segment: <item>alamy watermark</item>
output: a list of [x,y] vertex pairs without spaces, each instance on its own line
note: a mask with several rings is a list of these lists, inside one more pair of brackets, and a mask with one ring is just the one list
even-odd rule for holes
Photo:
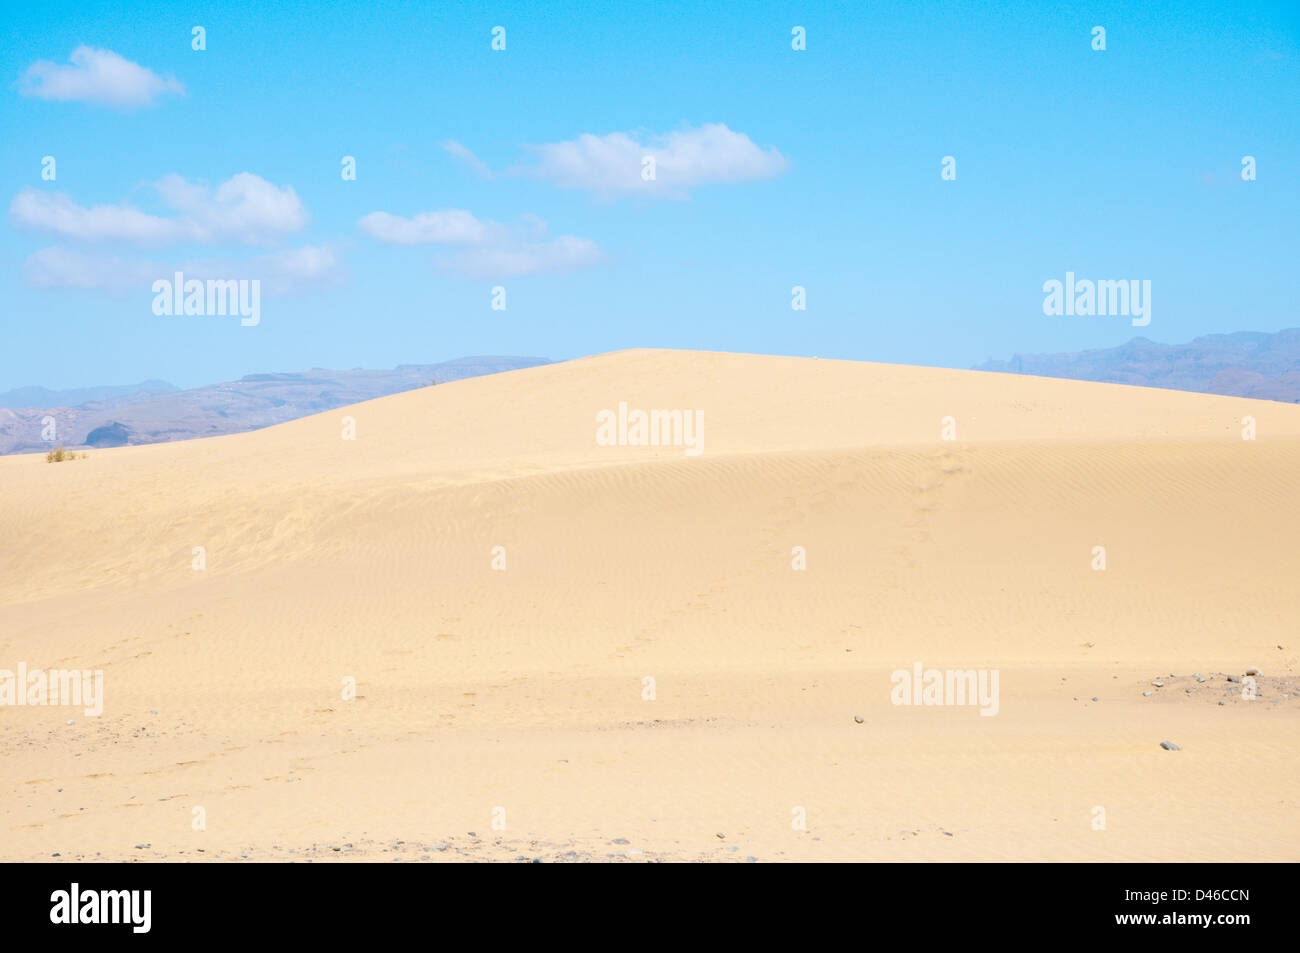
[[240,315],[242,326],[257,326],[260,322],[260,279],[209,279],[205,281],[184,278],[183,272],[176,271],[173,279],[158,279],[151,285],[155,296],[152,307],[154,314],[159,316],[188,315],[202,316],[221,315]]
[[702,453],[703,431],[703,412],[699,410],[629,410],[627,402],[620,400],[617,411],[602,408],[596,415],[596,442],[598,446],[682,446],[686,456],[697,456]]
[[1053,278],[1043,283],[1042,290],[1046,295],[1042,307],[1044,315],[1051,316],[1132,316],[1131,325],[1140,327],[1148,325],[1151,319],[1151,279],[1090,280],[1086,279],[1076,280],[1075,272],[1066,272],[1064,283]]
[[0,668],[0,706],[82,706],[86,716],[100,716],[103,710],[103,670],[29,670],[26,662],[18,662],[17,672]]
[[911,669],[898,669],[891,674],[891,701],[897,706],[980,706],[980,716],[995,716],[999,709],[999,669],[944,670],[923,668],[923,664],[917,660]]

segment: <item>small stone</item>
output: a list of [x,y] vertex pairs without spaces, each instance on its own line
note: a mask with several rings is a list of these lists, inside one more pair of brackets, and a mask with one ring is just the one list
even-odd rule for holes
[[864,718],[859,715],[854,715],[854,721],[859,724],[864,724]]
[[613,839],[612,843],[619,845],[627,845],[631,842],[627,839],[621,838]]
[[1181,750],[1179,746],[1171,742],[1167,741],[1161,741],[1160,746],[1166,750],[1172,751],[1176,751]]
[[1091,700],[1094,702],[1096,702],[1100,699],[1097,698],[1099,697],[1093,696]]
[[1244,674],[1247,676],[1259,676],[1261,673],[1257,668],[1253,667],[1247,667]]
[[720,839],[725,839],[725,834],[720,832],[716,833],[716,837]]
[[1148,690],[1143,692],[1143,696],[1145,697],[1150,696],[1154,694],[1151,690]]
[[1159,680],[1153,680],[1150,684],[1157,688],[1164,687],[1164,682]]

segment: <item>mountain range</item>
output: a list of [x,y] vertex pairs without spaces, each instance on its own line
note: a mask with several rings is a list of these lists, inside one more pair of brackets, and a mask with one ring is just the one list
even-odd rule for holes
[[1205,335],[1185,344],[1164,344],[1140,337],[1118,347],[1057,354],[1015,354],[1009,361],[991,360],[971,368],[977,370],[1154,387],[1295,403],[1300,402],[1300,327],[1271,333],[1251,332]]
[[[390,370],[313,370],[302,372],[250,374],[236,381],[183,390],[161,380],[59,391],[31,385],[0,393],[0,454],[44,451],[55,445],[80,448],[156,443],[254,430],[343,406],[433,384],[551,363],[548,359],[504,356],[473,356],[435,364],[402,365]],[[1118,347],[1054,354],[1015,354],[1008,360],[990,360],[975,366],[974,370],[1133,385],[1300,403],[1300,327],[1272,333],[1242,332],[1201,336],[1185,344],[1165,344],[1140,337]]]
[[0,454],[46,451],[52,446],[97,447],[155,443],[250,431],[363,401],[434,384],[551,363],[538,357],[474,356],[433,364],[399,366],[391,370],[312,370],[303,372],[251,374],[237,380],[182,391],[165,381],[147,381],[140,384],[56,391],[40,387],[23,387],[0,394]]

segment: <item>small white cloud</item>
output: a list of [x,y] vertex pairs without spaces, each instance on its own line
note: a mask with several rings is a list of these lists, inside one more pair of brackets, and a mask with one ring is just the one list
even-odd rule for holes
[[435,265],[441,269],[477,279],[489,279],[567,271],[597,263],[604,257],[595,243],[587,239],[567,235],[550,237],[545,221],[533,216],[521,216],[519,223],[513,227],[489,220],[477,218],[465,210],[448,209],[421,213],[409,218],[378,212],[368,214],[359,221],[359,226],[366,234],[388,244],[411,245],[432,244],[458,247],[458,251],[434,259]]
[[268,244],[283,235],[304,228],[309,216],[291,186],[279,187],[246,171],[226,180],[214,190],[205,184],[189,182],[177,175],[164,176],[154,186],[161,199],[176,215],[167,217],[150,214],[126,204],[83,207],[67,196],[26,187],[11,201],[10,221],[18,229],[51,233],[67,239],[86,241],[126,241],[157,244],[186,241],[205,243],[235,241],[252,245]]
[[206,185],[189,182],[175,174],[163,177],[156,185],[158,192],[169,206],[180,213],[179,219],[200,242],[231,239],[249,244],[264,244],[273,237],[302,229],[308,221],[307,211],[291,186],[278,187],[254,174],[242,172],[223,182],[213,191]]
[[51,247],[37,251],[26,259],[23,266],[24,279],[29,286],[41,289],[75,289],[104,291],[114,295],[122,295],[134,290],[147,290],[152,282],[167,267],[154,262],[128,260],[116,256],[88,254],[60,247]]
[[172,77],[164,77],[111,51],[82,45],[76,48],[69,57],[69,65],[60,65],[47,60],[37,61],[28,68],[20,85],[21,94],[48,100],[93,102],[130,109],[153,104],[155,98],[165,93],[184,93],[184,86]]
[[446,209],[418,214],[410,219],[379,211],[364,216],[358,223],[363,232],[379,241],[391,244],[409,245],[432,244],[478,244],[490,239],[495,223],[480,221],[468,211],[457,209]]
[[215,259],[185,262],[177,266],[186,276],[201,279],[259,279],[266,292],[276,294],[297,294],[338,284],[342,277],[341,261],[336,251],[330,246],[302,246],[242,260]]
[[453,140],[446,140],[441,144],[443,149],[451,155],[459,159],[471,168],[480,179],[491,180],[495,177],[489,166],[481,160],[470,150],[460,143]]
[[[756,181],[777,176],[788,167],[788,161],[773,147],[762,149],[743,133],[733,132],[725,124],[707,124],[696,128],[668,133],[642,141],[627,133],[617,132],[601,136],[585,134],[574,140],[527,147],[539,156],[538,164],[513,171],[550,180],[562,188],[587,190],[607,197],[630,194],[684,199],[691,188],[704,185]],[[647,158],[653,158],[654,178],[643,175]]]

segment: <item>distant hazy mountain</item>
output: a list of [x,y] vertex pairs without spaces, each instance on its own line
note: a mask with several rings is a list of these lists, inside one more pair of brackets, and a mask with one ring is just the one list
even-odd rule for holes
[[1288,329],[1274,333],[1242,332],[1202,336],[1186,344],[1166,345],[1140,337],[1114,348],[1045,355],[1014,355],[1010,361],[989,360],[973,369],[1039,376],[1118,383],[1300,403],[1300,329]]
[[132,385],[105,386],[65,390],[52,390],[38,386],[23,387],[0,393],[0,408],[20,408],[29,407],[42,408],[78,406],[90,402],[103,402],[121,398],[136,398],[151,395],[175,392],[180,389],[166,381],[151,380]]
[[[391,370],[314,370],[297,373],[252,374],[239,380],[183,391],[158,380],[125,387],[100,387],[74,391],[51,391],[35,386],[0,394],[0,454],[45,451],[55,444],[72,447],[154,443],[248,431],[370,399],[425,386],[549,363],[541,358],[486,356],[462,358],[432,365],[403,365]],[[42,439],[46,416],[54,418],[54,439]],[[69,398],[83,397],[76,405]],[[45,398],[33,404],[32,396]]]

